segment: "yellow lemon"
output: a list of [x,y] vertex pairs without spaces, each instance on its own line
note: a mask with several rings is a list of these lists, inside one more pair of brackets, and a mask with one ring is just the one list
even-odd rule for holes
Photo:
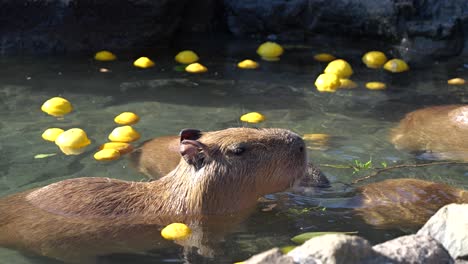
[[73,110],[73,108],[71,104],[67,99],[60,97],[54,97],[43,103],[42,107],[41,105],[41,110],[46,113],[50,115],[58,117],[61,116],[65,115],[69,113]]
[[94,154],[94,158],[97,160],[102,161],[109,161],[118,159],[120,156],[121,155],[119,151],[115,149],[102,149]]
[[384,69],[391,72],[396,73],[404,72],[409,70],[409,67],[406,62],[400,59],[391,59],[384,64]]
[[279,57],[283,54],[284,50],[282,46],[274,42],[266,42],[262,44],[257,48],[257,54],[261,56],[263,58],[261,59],[272,61],[279,60]]
[[309,141],[326,141],[331,137],[327,134],[304,134],[303,136],[303,140]]
[[366,64],[367,67],[372,68],[381,68],[385,63],[388,60],[386,56],[383,52],[377,51],[370,51],[363,55],[362,60],[363,63]]
[[161,235],[164,239],[171,240],[182,240],[188,238],[188,237],[191,233],[191,228],[186,225],[182,223],[172,223],[167,226],[161,230]]
[[88,138],[86,133],[84,130],[77,128],[72,128],[60,134],[55,140],[55,144],[59,146],[63,153],[67,155],[77,155],[82,153],[87,145],[88,145],[92,142]]
[[128,143],[122,142],[108,142],[106,143],[105,143],[98,148],[101,150],[108,149],[112,149],[116,150],[120,152],[120,155],[123,155],[129,153],[134,149],[132,145]]
[[126,143],[135,141],[139,139],[140,138],[140,134],[132,127],[127,125],[128,126],[123,126],[115,128],[110,134],[108,138],[112,141],[115,142],[126,142]]
[[321,62],[328,62],[332,61],[336,59],[336,57],[330,54],[326,53],[318,53],[320,54],[316,54],[314,57],[315,60]]
[[341,78],[346,78],[350,77],[353,73],[353,71],[349,63],[344,60],[340,59],[336,59],[338,60],[334,60],[328,64],[324,71],[324,73],[331,73],[336,75]]
[[190,50],[185,50],[180,52],[175,56],[175,60],[179,63],[184,64],[190,64],[195,62],[199,60],[199,59],[198,55],[194,52]]
[[46,130],[42,133],[42,138],[45,140],[49,141],[54,142],[60,134],[64,132],[64,130],[59,128],[50,128]]
[[366,88],[372,90],[381,90],[386,89],[386,84],[381,82],[370,82],[366,83]]
[[245,114],[240,117],[240,120],[244,122],[253,123],[259,123],[264,121],[265,120],[265,116],[257,112],[251,112],[246,114]]
[[340,81],[340,86],[337,88],[346,89],[352,89],[357,87],[358,85],[353,81],[349,79],[343,78],[341,78]]
[[315,82],[315,86],[316,86],[318,91],[323,92],[335,92],[340,85],[340,81],[339,77],[335,74],[329,73],[325,73],[319,75]]
[[123,125],[131,125],[136,123],[140,120],[139,116],[132,112],[123,112],[114,118],[115,123]]
[[238,67],[244,69],[255,69],[259,67],[259,64],[256,62],[252,60],[248,59],[242,61],[237,64]]
[[190,73],[202,73],[207,71],[207,68],[201,64],[199,63],[191,63],[193,64],[189,64],[184,70]]
[[154,66],[155,64],[152,60],[147,57],[141,57],[136,60],[135,60],[133,64],[135,67],[142,68],[149,68]]
[[96,53],[94,57],[96,59],[94,60],[103,61],[112,61],[117,59],[117,57],[111,52],[104,50]]
[[454,78],[449,80],[446,82],[450,85],[461,85],[465,84],[465,80],[461,78]]

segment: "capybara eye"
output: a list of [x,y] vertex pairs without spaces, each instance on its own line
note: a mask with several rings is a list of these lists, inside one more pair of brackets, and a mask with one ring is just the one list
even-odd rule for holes
[[233,154],[238,156],[245,152],[245,148],[241,147],[237,147],[233,149],[232,148],[232,152]]
[[304,150],[304,147],[301,146],[299,149],[299,151],[301,154]]

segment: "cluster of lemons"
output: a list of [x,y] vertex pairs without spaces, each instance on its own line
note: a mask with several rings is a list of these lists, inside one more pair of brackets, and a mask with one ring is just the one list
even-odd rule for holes
[[[123,125],[116,128],[110,133],[108,137],[111,142],[107,142],[99,147],[99,151],[95,153],[94,158],[102,161],[118,159],[122,155],[129,153],[133,150],[133,146],[129,143],[140,139],[140,134],[131,126],[139,121],[139,117],[135,113],[129,112],[124,112],[115,117],[114,121],[118,124]],[[42,133],[42,139],[53,142],[57,145],[64,154],[69,155],[78,155],[84,152],[86,147],[91,143],[85,131],[80,128],[72,128],[65,131],[60,128],[49,128]],[[57,117],[62,117],[74,110],[71,104],[67,99],[60,97],[54,97],[44,102],[40,109],[50,115]]]
[[[356,88],[357,84],[348,78],[353,74],[353,71],[351,65],[343,59],[336,59],[332,54],[321,53],[323,54],[317,54],[314,58],[319,61],[324,62],[329,62],[322,75],[321,73],[316,80],[315,84],[319,92],[334,92],[338,89],[343,88]],[[370,51],[363,55],[362,61],[368,68],[377,69],[382,68],[393,73],[398,73],[408,71],[409,67],[406,62],[400,59],[394,59],[388,60],[385,54],[379,51]],[[366,82],[366,88],[373,90],[381,90],[386,88],[385,83],[379,82]]]

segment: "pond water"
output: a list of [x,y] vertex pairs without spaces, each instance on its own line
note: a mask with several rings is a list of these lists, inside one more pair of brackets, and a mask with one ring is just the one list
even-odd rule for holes
[[[353,170],[328,167],[322,164],[351,165],[355,160],[366,161],[371,159],[377,168],[384,161],[387,165],[422,162],[419,157],[395,149],[388,141],[389,130],[408,112],[425,106],[468,102],[466,86],[447,86],[447,79],[455,77],[468,77],[467,58],[460,57],[441,62],[432,62],[422,67],[413,67],[408,73],[392,74],[379,70],[367,69],[360,61],[361,54],[373,49],[379,49],[391,56],[395,48],[379,43],[349,45],[345,42],[327,43],[305,46],[288,45],[282,59],[277,62],[260,61],[261,67],[256,70],[240,70],[235,67],[237,62],[246,58],[258,59],[255,53],[258,41],[223,41],[215,42],[204,40],[174,47],[149,49],[143,53],[118,53],[119,61],[107,63],[94,62],[90,53],[74,57],[0,57],[0,196],[75,177],[98,176],[138,181],[145,178],[133,170],[125,158],[113,162],[101,163],[93,159],[94,150],[107,140],[107,136],[114,127],[113,118],[122,111],[135,111],[142,119],[135,127],[142,135],[142,141],[156,136],[177,134],[182,128],[199,128],[203,130],[214,130],[237,126],[250,126],[239,121],[240,115],[254,110],[266,115],[266,121],[255,127],[278,127],[290,129],[300,134],[324,133],[331,136],[326,146],[309,145],[309,160],[320,167],[333,183],[332,188],[307,194],[286,193],[267,196],[278,205],[271,210],[262,210],[262,205],[253,215],[227,236],[221,247],[224,253],[216,259],[198,258],[195,262],[230,263],[243,260],[254,254],[273,247],[291,245],[290,238],[300,233],[312,231],[357,231],[375,244],[413,230],[377,229],[365,224],[342,205],[351,191],[338,182],[348,183],[367,172],[353,174]],[[341,90],[335,93],[319,93],[314,86],[315,79],[327,65],[313,60],[313,55],[320,52],[328,52],[350,61],[355,73],[352,77],[360,86],[352,90]],[[50,127],[83,128],[93,142],[88,151],[78,156],[64,156],[56,146],[41,139],[41,132]],[[433,166],[435,167],[394,170],[375,179],[410,177],[446,182],[464,188],[468,187],[467,166]],[[185,261],[182,249],[175,245],[170,248],[138,254],[103,257],[98,263],[176,263]],[[175,71],[173,57],[182,47],[196,50],[209,71],[199,75]],[[63,119],[52,118],[40,111],[41,103],[53,96],[63,96],[72,102],[75,110]],[[8,249],[0,249],[0,263],[57,263],[53,260],[25,255]],[[132,67],[132,61],[140,55],[150,56],[157,63],[154,68],[142,70]],[[366,81],[383,81],[387,83],[387,91],[373,91],[363,88]],[[34,159],[35,154],[59,153],[48,158]],[[101,73],[99,68],[107,68],[111,72]]]

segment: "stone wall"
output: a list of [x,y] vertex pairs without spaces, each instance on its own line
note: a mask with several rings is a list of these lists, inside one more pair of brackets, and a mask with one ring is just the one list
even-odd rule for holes
[[143,0],[3,0],[0,4],[0,55],[28,52],[26,53],[55,53],[85,51],[94,51],[98,49],[136,49],[173,41],[179,34],[228,33],[240,38],[249,37],[268,38],[283,41],[301,42],[310,40],[319,34],[336,35],[343,37],[366,37],[390,41],[405,48],[411,48],[436,58],[456,55],[461,52],[466,44],[465,37],[468,33],[468,1],[464,0],[308,0],[201,0],[197,1],[179,0],[161,0],[157,1]]

